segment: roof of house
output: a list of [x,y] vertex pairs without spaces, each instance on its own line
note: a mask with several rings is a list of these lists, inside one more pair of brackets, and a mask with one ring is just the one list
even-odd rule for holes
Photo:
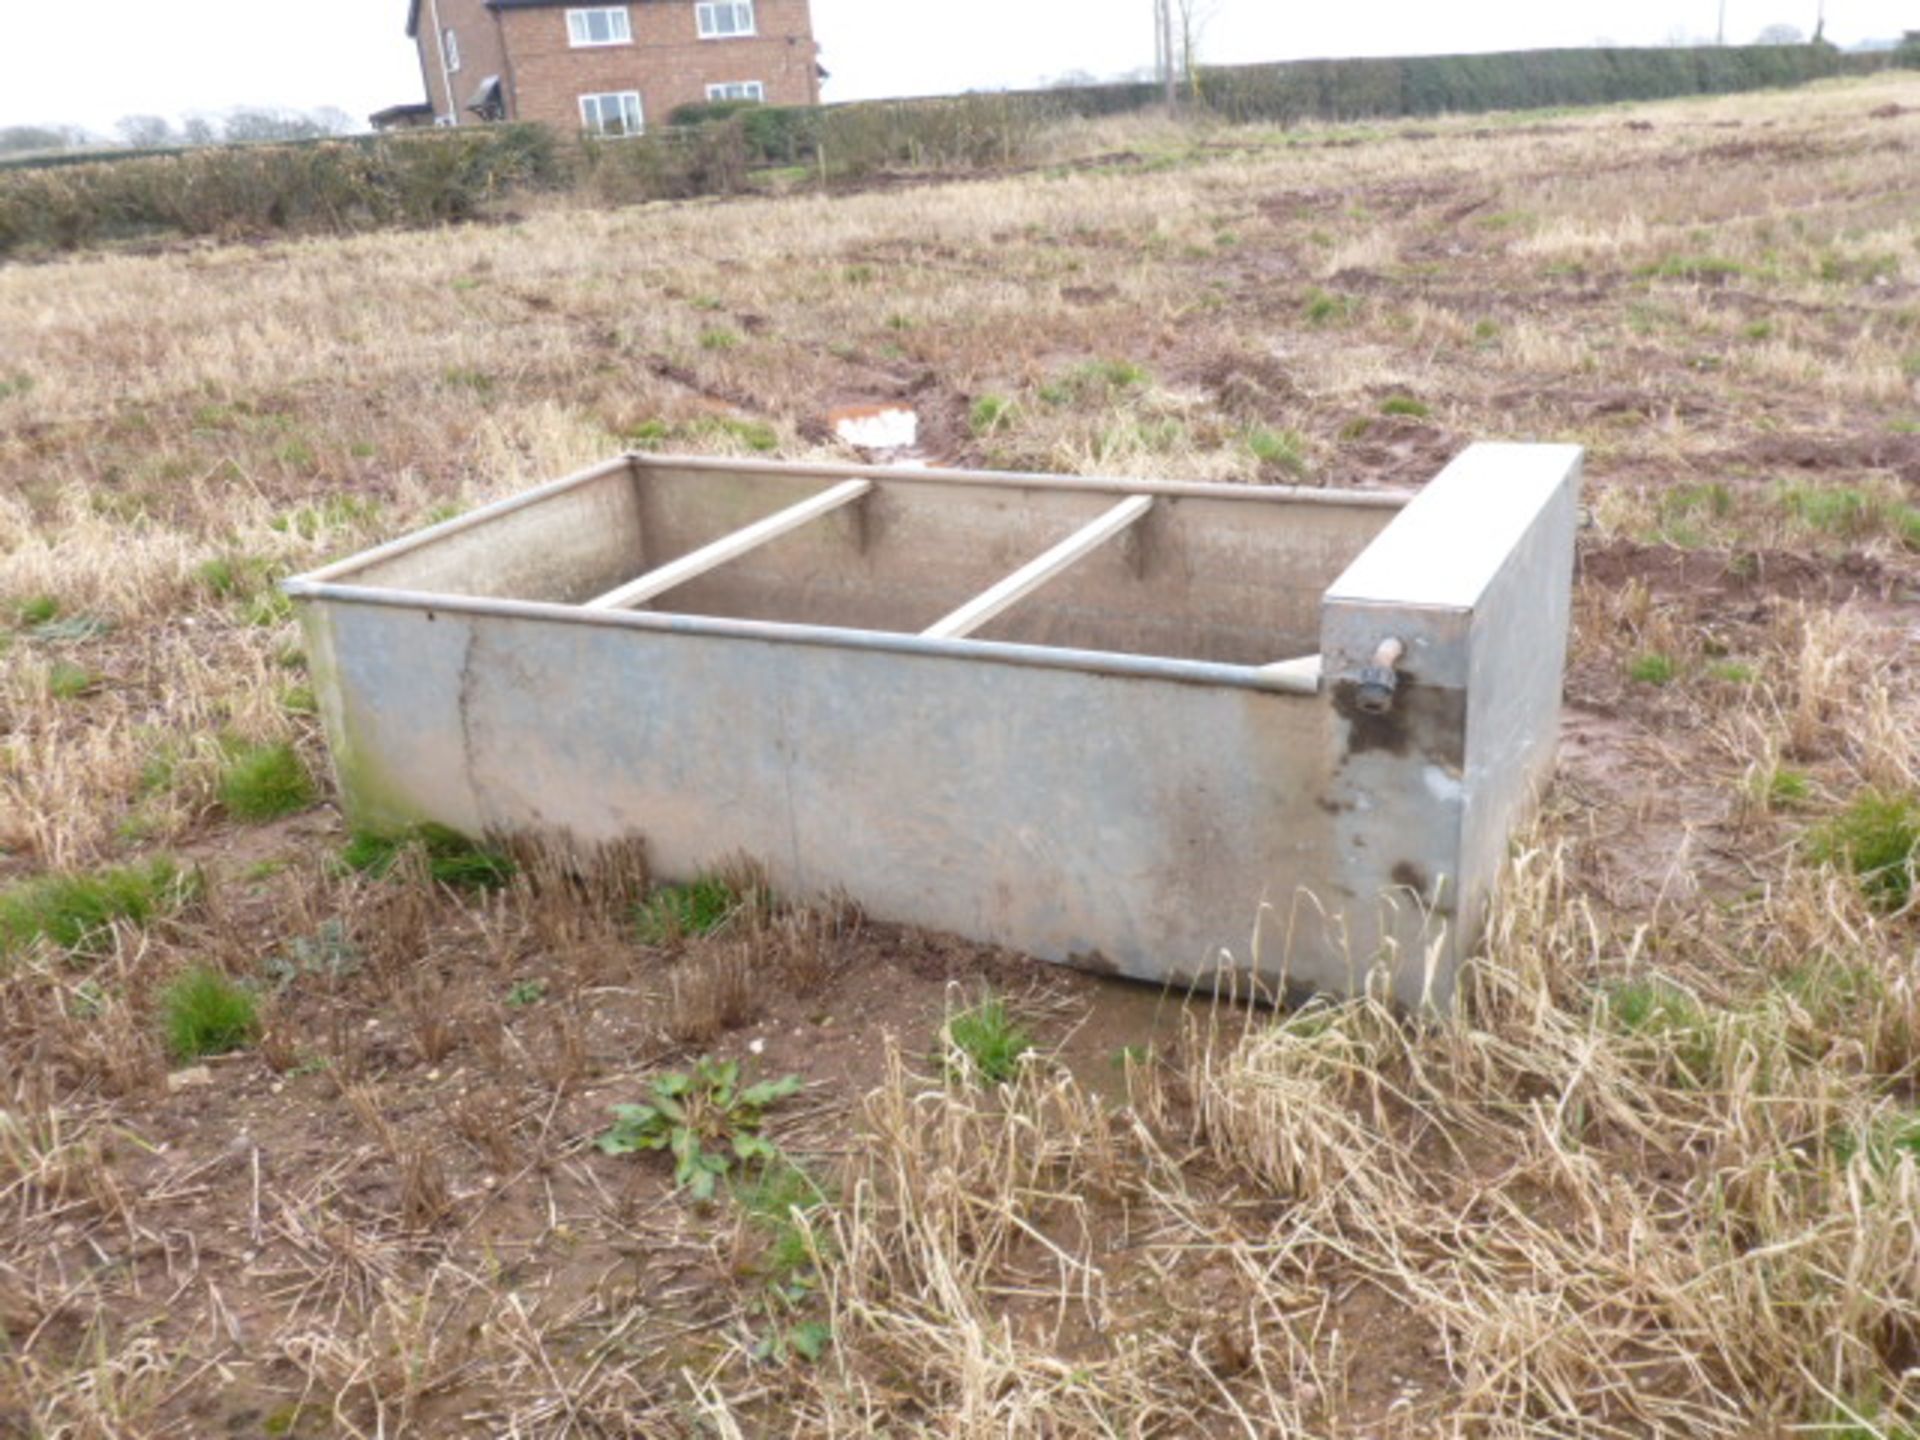
[[435,108],[428,102],[409,102],[389,106],[368,116],[369,120],[376,128],[406,120],[420,118],[431,118]]
[[[484,0],[487,8],[499,10],[529,8],[553,8],[572,3],[578,0]],[[418,34],[421,5],[421,0],[410,0],[406,32],[410,38]]]

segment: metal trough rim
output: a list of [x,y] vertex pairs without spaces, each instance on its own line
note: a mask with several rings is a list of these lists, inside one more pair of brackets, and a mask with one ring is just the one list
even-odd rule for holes
[[1172,658],[967,639],[941,639],[903,633],[646,611],[591,610],[581,606],[346,585],[304,576],[283,581],[282,590],[292,598],[401,609],[507,619],[529,620],[906,655],[1228,688],[1292,696],[1317,696],[1320,690],[1318,674]]
[[1330,491],[1292,486],[1262,486],[820,463],[799,463],[704,456],[665,456],[630,452],[287,580],[280,587],[290,598],[513,619],[528,619],[953,659],[1306,696],[1320,693],[1320,670],[1311,657],[1278,665],[1243,666],[1176,658],[772,621],[749,620],[447,594],[350,583],[356,573],[620,471],[667,469],[842,481],[857,480],[1019,490],[1046,490],[1129,497],[1199,498],[1258,504],[1307,504],[1400,510],[1414,497],[1411,491]]
[[706,456],[674,456],[629,452],[297,576],[285,583],[330,583],[373,564],[395,558],[627,468],[637,474],[641,469],[676,469],[834,480],[861,478],[880,484],[929,482],[964,487],[1050,490],[1100,494],[1203,498],[1262,504],[1310,504],[1398,510],[1405,507],[1418,491],[1331,491],[1307,487],[1140,480],[1117,477],[1072,477],[1019,472],[989,472],[934,468],[753,460]]

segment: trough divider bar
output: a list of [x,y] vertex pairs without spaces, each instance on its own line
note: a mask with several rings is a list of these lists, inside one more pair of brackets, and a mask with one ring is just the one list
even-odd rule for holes
[[1139,495],[1126,498],[1105,513],[921,633],[924,639],[962,639],[1136,523],[1155,505],[1153,496]]
[[853,478],[732,533],[585,603],[584,608],[598,610],[631,609],[738,558],[767,543],[866,496],[874,489],[872,480]]

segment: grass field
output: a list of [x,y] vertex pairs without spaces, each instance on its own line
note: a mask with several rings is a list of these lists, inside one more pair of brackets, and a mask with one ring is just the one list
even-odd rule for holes
[[[1186,130],[1136,118],[1060,130],[1042,167],[960,182],[908,176],[853,192],[599,210],[546,201],[460,229],[244,246],[177,246],[0,270],[0,1435],[63,1436],[743,1435],[1886,1436],[1920,1435],[1920,938],[1912,876],[1920,829],[1920,76],[1896,74],[1776,95],[1360,129]],[[1523,843],[1460,1014],[1417,1026],[1363,1001],[1283,1015],[1209,1009],[762,893],[748,870],[650,894],[640,854],[605,854],[584,874],[543,853],[350,838],[335,811],[299,642],[276,578],[629,447],[825,458],[832,405],[895,399],[917,406],[930,454],[963,465],[1335,486],[1418,484],[1471,438],[1579,441],[1590,461],[1560,783]]]

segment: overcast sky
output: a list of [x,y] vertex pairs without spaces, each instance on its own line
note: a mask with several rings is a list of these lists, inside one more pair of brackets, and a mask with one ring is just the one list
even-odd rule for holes
[[[356,115],[423,96],[417,60],[403,33],[406,0],[323,0],[311,5],[262,0],[0,0],[0,124],[66,122],[105,132],[123,114],[219,112],[235,106],[338,107]],[[1151,0],[968,0],[956,5],[914,0],[812,0],[832,100],[1042,83],[1072,71],[1107,77],[1151,62]],[[1353,0],[1333,5],[1284,0],[1211,0],[1216,13],[1204,36],[1203,58],[1218,64],[1314,56],[1413,53],[1589,44],[1602,37],[1624,44],[1664,43],[1677,32],[1711,37],[1720,0]],[[1920,26],[1920,0],[1827,0],[1828,36],[1843,45]],[[1820,0],[1726,0],[1728,38],[1744,40],[1776,21],[1812,30]]]

